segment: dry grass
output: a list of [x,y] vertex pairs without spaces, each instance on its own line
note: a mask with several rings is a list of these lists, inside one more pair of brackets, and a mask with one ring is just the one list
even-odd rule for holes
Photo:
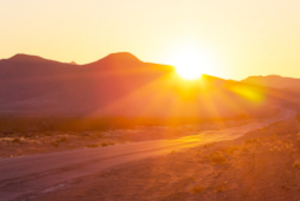
[[[223,123],[228,127],[245,124],[254,121],[249,119],[229,120],[221,123],[213,121],[195,122],[195,124],[185,125],[179,125],[176,127],[169,125],[154,125],[136,126],[133,128],[124,128],[120,127],[116,128],[111,127],[107,130],[103,129],[81,130],[83,129],[78,130],[72,127],[72,130],[64,129],[62,130],[55,127],[51,128],[44,128],[41,130],[38,129],[21,131],[21,125],[14,125],[19,128],[15,131],[9,132],[9,128],[5,130],[8,132],[0,132],[0,158],[6,158],[12,155],[14,157],[19,155],[17,149],[22,150],[22,155],[30,155],[39,153],[30,149],[30,147],[34,147],[37,149],[41,148],[45,151],[42,153],[48,153],[73,149],[80,149],[86,147],[88,145],[97,144],[104,147],[114,145],[114,143],[119,144],[131,142],[142,141],[165,139],[172,139],[182,137],[182,136],[193,135],[205,130],[211,130],[223,128]],[[34,121],[26,118],[19,122],[27,126]],[[210,150],[215,143],[211,143],[203,146]],[[56,122],[60,124],[63,122]]]

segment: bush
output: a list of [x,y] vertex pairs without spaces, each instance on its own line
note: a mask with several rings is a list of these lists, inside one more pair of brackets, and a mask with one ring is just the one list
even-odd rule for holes
[[247,139],[245,142],[245,144],[250,144],[255,143],[260,140],[258,139]]
[[109,145],[110,144],[104,143],[102,143],[102,146],[105,147]]
[[59,141],[62,142],[68,142],[68,139],[66,137],[62,137]]
[[219,185],[215,187],[215,193],[220,193],[225,191],[225,186],[223,185]]
[[295,160],[295,161],[293,165],[294,168],[300,169],[300,159],[299,159]]
[[216,142],[211,142],[213,143],[209,143],[202,146],[205,148],[208,148],[216,144],[214,143]]
[[54,147],[59,147],[59,144],[57,142],[53,142],[50,144]]
[[21,143],[20,139],[16,138],[12,140],[12,143]]
[[202,186],[198,186],[200,187],[194,187],[192,190],[193,193],[201,193],[206,189]]
[[213,163],[218,164],[223,164],[227,162],[227,159],[222,152],[215,152],[210,155],[210,159]]
[[226,150],[227,155],[228,154],[232,154],[236,151],[240,149],[240,147],[238,146],[230,146],[232,147],[227,147]]
[[92,145],[87,145],[88,148],[96,148],[100,146],[96,144],[90,144]]

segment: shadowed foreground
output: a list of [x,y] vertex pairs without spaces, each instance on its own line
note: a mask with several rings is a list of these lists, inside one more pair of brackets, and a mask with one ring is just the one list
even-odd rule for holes
[[172,152],[212,142],[235,139],[253,130],[260,129],[273,123],[287,119],[293,115],[293,112],[286,110],[282,110],[282,112],[275,117],[259,122],[252,123],[247,125],[216,131],[210,131],[204,132],[198,135],[187,137],[169,141],[165,140],[136,143],[111,147],[71,151],[59,153],[39,155],[34,156],[5,159],[0,160],[0,183],[1,187],[0,196],[2,200],[23,199],[41,193],[50,191],[52,187],[61,186],[68,181],[81,177],[91,175],[120,164],[140,159]]
[[179,201],[186,200],[192,201],[196,200],[211,201],[230,201],[234,200],[259,201],[271,200],[280,201],[291,200],[296,201],[300,200],[300,176],[299,172],[300,162],[299,154],[300,148],[299,123],[293,118],[272,124],[268,127],[250,132],[238,139],[208,144],[187,150],[183,152],[172,152],[162,157],[150,158],[119,167],[88,178],[76,180],[70,185],[53,192],[48,192],[32,200],[35,201],[73,201],[86,200],[90,201],[103,200],[120,200],[124,201],[139,200]]

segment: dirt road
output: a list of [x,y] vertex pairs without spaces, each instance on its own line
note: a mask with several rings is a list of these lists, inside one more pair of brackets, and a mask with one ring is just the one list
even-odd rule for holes
[[237,138],[250,131],[262,128],[270,124],[290,118],[295,113],[289,110],[283,110],[275,117],[259,122],[255,122],[247,125],[216,131],[209,131],[203,132],[198,135],[185,137],[175,140],[167,140],[151,141],[135,143],[90,149],[77,150],[55,153],[21,157],[4,159],[0,159],[0,195],[1,201],[12,200],[27,200],[31,196],[58,188],[62,186],[67,182],[77,178],[98,173],[120,164],[148,157],[158,156],[173,151],[177,151],[188,148],[217,141],[230,140]]

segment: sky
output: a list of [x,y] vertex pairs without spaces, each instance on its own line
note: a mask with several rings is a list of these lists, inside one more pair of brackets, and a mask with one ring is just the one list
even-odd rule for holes
[[[240,80],[253,75],[262,75],[277,74],[283,76],[300,78],[300,0],[177,0],[42,0],[0,0],[0,59],[10,57],[18,53],[24,53],[64,62],[74,61],[79,64],[89,63],[100,59],[111,53],[118,52],[129,52],[135,55],[143,61],[176,65],[176,56],[198,52],[210,62],[199,62],[199,67],[205,73],[228,79]],[[183,55],[183,61],[190,58]]]

